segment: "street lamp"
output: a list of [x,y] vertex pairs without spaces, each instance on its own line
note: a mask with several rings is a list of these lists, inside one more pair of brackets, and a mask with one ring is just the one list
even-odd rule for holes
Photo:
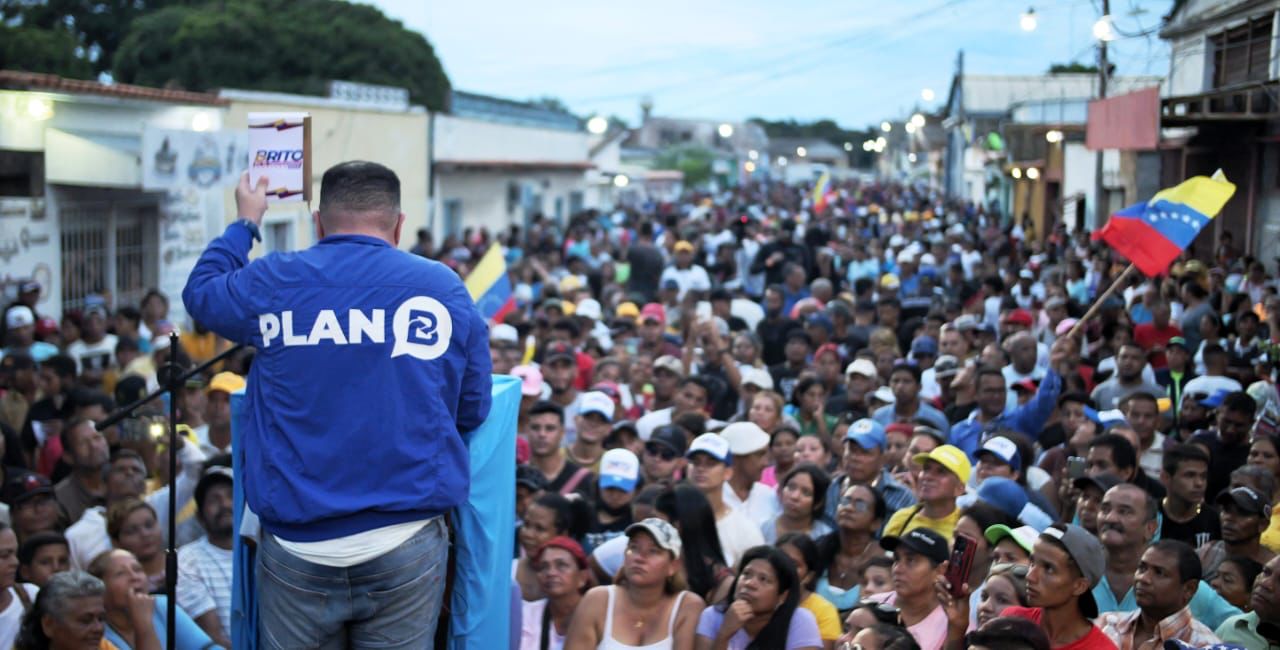
[[1021,15],[1019,21],[1020,26],[1023,31],[1030,32],[1035,31],[1038,24],[1037,17],[1034,8],[1028,8],[1028,10]]
[[786,166],[788,162],[786,158],[783,156],[779,156],[777,159],[777,164],[780,166]]
[[759,151],[752,149],[748,151],[748,155],[749,159],[753,161],[758,160],[759,156]]
[[625,175],[620,174],[613,177],[613,185],[618,188],[626,188],[629,184],[629,178]]
[[880,127],[882,131],[887,133],[892,131],[892,124],[888,121],[883,121]]
[[868,140],[863,142],[862,146],[863,150],[869,152],[874,149],[874,141]]
[[1022,175],[1021,169],[1017,167],[1013,167],[1010,171],[1010,175],[1015,179],[1021,179]]
[[754,173],[756,170],[756,164],[751,161],[747,161],[744,165],[744,170],[748,173]]
[[590,118],[587,122],[586,126],[589,133],[597,135],[603,134],[607,131],[609,124],[607,118],[597,115]]
[[807,149],[803,146],[798,146],[796,149],[796,155],[802,158],[807,156]]
[[935,95],[934,91],[930,88],[924,88],[921,92],[921,96],[923,100],[927,102],[931,102],[935,99]]
[[845,142],[844,145],[844,150],[847,152],[851,152],[853,149],[853,144],[850,142]]
[[925,126],[926,122],[926,118],[920,113],[915,113],[911,118],[910,123],[914,125],[918,128]]
[[1100,41],[1109,42],[1115,40],[1117,37],[1110,14],[1103,14],[1094,24],[1092,28],[1092,32],[1095,38]]
[[904,127],[906,133],[910,134],[914,134],[918,129],[917,125],[913,122],[907,122]]
[[732,125],[728,123],[721,123],[718,128],[717,131],[720,137],[726,139],[731,138],[734,132],[734,129]]
[[1027,178],[1031,180],[1036,180],[1040,177],[1040,173],[1037,167],[1029,167],[1026,172]]
[[908,154],[908,161],[912,163],[916,163],[918,158],[916,153],[913,152]]
[[28,115],[32,120],[39,121],[45,121],[51,119],[54,114],[53,103],[48,99],[44,97],[32,97],[28,100],[27,111]]
[[1052,129],[1045,133],[1046,141],[1052,144],[1060,143],[1064,139],[1064,135],[1062,131],[1056,129]]

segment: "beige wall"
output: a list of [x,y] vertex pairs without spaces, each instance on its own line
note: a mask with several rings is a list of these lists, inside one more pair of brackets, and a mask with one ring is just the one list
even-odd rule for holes
[[[428,153],[428,115],[424,112],[391,112],[383,110],[340,107],[316,107],[314,101],[291,104],[284,100],[276,102],[239,100],[232,97],[232,104],[225,117],[223,129],[247,129],[247,117],[249,112],[308,112],[311,116],[311,134],[313,179],[311,209],[318,205],[321,178],[324,170],[340,162],[352,160],[368,160],[385,165],[395,171],[400,180],[402,209],[406,215],[400,248],[407,249],[415,243],[414,231],[427,225],[429,176]],[[265,224],[288,222],[292,224],[294,249],[304,248],[314,243],[314,231],[306,204],[274,204],[264,220]],[[225,219],[229,222],[236,218],[233,191],[227,190]],[[262,247],[255,247],[254,252],[261,252]]]
[[555,218],[556,199],[561,198],[563,207],[563,218],[567,221],[570,215],[570,192],[582,191],[584,202],[590,200],[584,172],[566,171],[523,172],[475,171],[441,172],[437,177],[436,242],[441,242],[446,233],[444,204],[451,200],[461,200],[461,227],[488,228],[491,234],[501,232],[512,224],[524,226],[524,209],[517,203],[509,213],[507,207],[508,187],[510,183],[532,185],[542,198],[540,209],[547,218]]

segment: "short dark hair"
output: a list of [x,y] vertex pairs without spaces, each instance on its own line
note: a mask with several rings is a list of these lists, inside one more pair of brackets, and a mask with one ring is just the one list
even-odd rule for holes
[[548,400],[543,400],[536,403],[529,409],[528,416],[530,418],[536,416],[550,413],[556,415],[562,426],[565,421],[565,417],[563,408],[557,404]]
[[74,378],[77,373],[77,368],[75,360],[70,356],[63,354],[59,354],[46,359],[38,365],[42,368],[48,368],[54,372],[60,379]]
[[322,176],[319,209],[322,216],[337,211],[363,212],[380,211],[400,213],[400,181],[392,170],[380,164],[366,161],[348,161],[330,167]]
[[141,322],[141,313],[138,308],[126,305],[117,309],[116,316],[124,318],[136,325]]
[[17,554],[20,564],[24,566],[30,566],[40,548],[45,546],[58,544],[69,547],[67,539],[60,533],[45,531],[29,536],[20,546]]
[[903,371],[908,372],[912,377],[916,384],[920,384],[922,380],[922,372],[920,368],[914,364],[903,361],[895,363],[890,373],[890,378],[894,374]]
[[983,377],[995,377],[999,378],[1002,384],[1006,382],[1005,376],[1000,368],[988,365],[983,365],[978,369],[975,383],[979,383]]
[[1137,462],[1136,451],[1128,439],[1118,434],[1108,433],[1093,439],[1088,446],[1090,450],[1096,447],[1105,447],[1111,450],[1112,461],[1117,467],[1126,469],[1135,467]]
[[572,338],[576,338],[581,334],[581,330],[575,322],[569,318],[561,318],[553,323],[552,330],[558,330],[568,332]]
[[1251,417],[1256,414],[1257,404],[1253,397],[1246,392],[1242,391],[1237,391],[1226,395],[1222,403],[1222,409],[1235,412],[1246,413]]
[[1119,401],[1118,406],[1122,411],[1126,411],[1131,403],[1136,400],[1143,400],[1158,406],[1158,401],[1156,396],[1149,392],[1142,390],[1128,394]]
[[1169,553],[1175,556],[1179,577],[1179,583],[1185,583],[1191,581],[1199,581],[1202,577],[1202,565],[1196,551],[1188,544],[1180,540],[1170,539],[1163,539],[1150,545],[1150,549]]
[[1172,445],[1164,451],[1162,461],[1162,469],[1172,477],[1176,474],[1181,464],[1190,461],[1197,461],[1204,462],[1207,466],[1210,460],[1208,454],[1202,446],[1194,444],[1184,444]]
[[980,646],[994,650],[1048,650],[1051,646],[1047,635],[1039,625],[1028,619],[1016,616],[1003,616],[991,620],[977,630],[965,636],[966,647]]

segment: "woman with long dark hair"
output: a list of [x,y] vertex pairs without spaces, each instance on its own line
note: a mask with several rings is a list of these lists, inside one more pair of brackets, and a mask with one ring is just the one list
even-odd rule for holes
[[523,600],[534,601],[545,597],[540,588],[536,567],[532,559],[533,554],[544,543],[558,536],[566,536],[580,543],[588,528],[591,517],[589,504],[577,496],[568,497],[555,493],[543,493],[528,506],[521,526],[517,533],[521,557],[513,560],[512,577],[519,585]]
[[738,573],[726,598],[718,604],[703,611],[698,624],[695,648],[700,650],[820,650],[823,644],[816,621],[809,611],[798,607],[802,588],[793,562],[783,551],[770,546],[757,546],[746,551],[740,561]]
[[789,533],[779,538],[776,546],[790,557],[795,565],[800,586],[800,596],[799,607],[808,610],[816,619],[825,650],[831,650],[842,632],[841,620],[835,607],[827,600],[812,591],[817,577],[815,569],[819,561],[819,553],[816,543],[806,535],[797,533]]
[[654,510],[675,526],[681,537],[684,573],[689,590],[709,601],[731,581],[733,575],[725,560],[715,524],[714,511],[704,495],[694,486],[681,484],[661,493],[656,500]]
[[767,521],[760,527],[765,543],[772,543],[782,535],[793,532],[804,533],[815,539],[831,532],[831,528],[821,517],[825,507],[825,498],[831,480],[824,470],[812,464],[805,463],[794,467],[778,482],[777,493],[782,512],[775,518]]

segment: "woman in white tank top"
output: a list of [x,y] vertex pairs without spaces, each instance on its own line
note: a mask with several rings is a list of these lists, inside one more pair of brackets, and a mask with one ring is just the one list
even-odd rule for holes
[[623,566],[614,585],[591,589],[579,605],[570,626],[565,645],[565,650],[692,650],[698,617],[705,604],[699,596],[685,591],[680,572],[681,540],[674,527],[661,519],[651,518],[627,527],[628,544]]

